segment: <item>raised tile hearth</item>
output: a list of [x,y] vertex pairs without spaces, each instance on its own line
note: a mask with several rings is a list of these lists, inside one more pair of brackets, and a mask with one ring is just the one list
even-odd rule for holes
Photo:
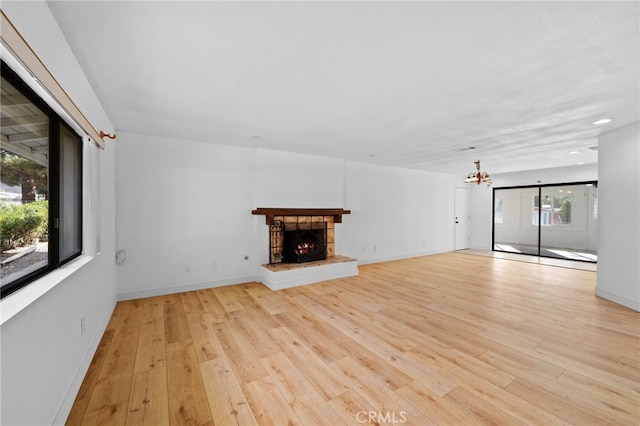
[[358,275],[357,260],[344,256],[337,255],[324,260],[301,263],[268,264],[262,265],[260,276],[262,283],[273,290],[277,290],[329,280]]

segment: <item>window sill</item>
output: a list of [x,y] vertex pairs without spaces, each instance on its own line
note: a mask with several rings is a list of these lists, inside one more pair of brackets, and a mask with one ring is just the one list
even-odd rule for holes
[[34,281],[23,288],[7,296],[0,301],[0,326],[6,322],[26,308],[56,286],[92,260],[97,256],[94,255],[83,255],[70,262],[52,271],[46,275]]

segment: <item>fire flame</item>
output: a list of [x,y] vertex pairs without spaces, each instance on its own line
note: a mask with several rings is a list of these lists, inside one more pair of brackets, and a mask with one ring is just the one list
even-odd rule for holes
[[305,242],[301,244],[298,244],[296,252],[298,254],[307,254],[311,251],[315,249],[315,243],[313,242]]

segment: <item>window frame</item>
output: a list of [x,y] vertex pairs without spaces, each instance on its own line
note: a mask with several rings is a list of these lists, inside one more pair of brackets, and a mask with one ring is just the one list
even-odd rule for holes
[[[1,65],[2,78],[12,85],[49,118],[49,129],[48,142],[49,146],[48,163],[48,200],[49,204],[48,229],[49,238],[48,245],[48,264],[9,283],[1,283],[0,288],[0,299],[16,292],[36,280],[48,274],[83,254],[83,213],[84,170],[83,137],[75,130],[10,67],[3,59]],[[63,128],[78,138],[78,176],[73,176],[79,180],[79,187],[76,195],[76,199],[72,201],[79,208],[81,213],[78,221],[74,224],[75,232],[79,234],[80,248],[65,258],[60,259],[60,245],[65,236],[60,234],[60,229],[55,224],[60,222],[60,204],[64,197],[60,187],[61,177],[60,163],[61,159],[61,133]]]
[[[539,192],[532,198],[532,211],[535,206],[535,197],[537,196],[540,204],[542,200],[542,193],[544,188],[552,187],[580,185],[593,186],[598,187],[598,180],[590,180],[588,181],[564,182],[558,183],[522,185],[499,187],[494,187],[492,191],[492,218],[491,241],[491,251],[500,252],[505,252],[507,251],[496,249],[496,243],[495,239],[496,231],[496,223],[500,224],[501,222],[496,222],[495,213],[496,191],[502,190],[525,189],[536,188]],[[568,224],[546,225],[540,225],[542,210],[540,207],[538,210],[538,224],[531,223],[530,226],[537,227],[537,254],[531,254],[523,253],[519,255],[531,255],[543,258],[555,258],[547,256],[541,254],[541,239],[543,227],[551,226],[564,227],[569,227],[573,226],[573,221]],[[593,261],[574,259],[576,261],[591,263],[597,263],[597,261]],[[573,196],[572,199],[571,197],[573,207]]]

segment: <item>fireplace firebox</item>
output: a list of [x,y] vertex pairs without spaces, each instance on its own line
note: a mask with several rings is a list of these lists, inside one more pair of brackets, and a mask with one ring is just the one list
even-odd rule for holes
[[286,221],[274,220],[270,226],[270,263],[300,263],[327,259],[327,222],[315,222],[310,217],[300,220],[300,217],[296,217],[297,221]]
[[283,262],[300,263],[326,259],[327,252],[326,247],[326,223],[316,223],[314,229],[297,229],[288,231],[284,230],[283,255]]

